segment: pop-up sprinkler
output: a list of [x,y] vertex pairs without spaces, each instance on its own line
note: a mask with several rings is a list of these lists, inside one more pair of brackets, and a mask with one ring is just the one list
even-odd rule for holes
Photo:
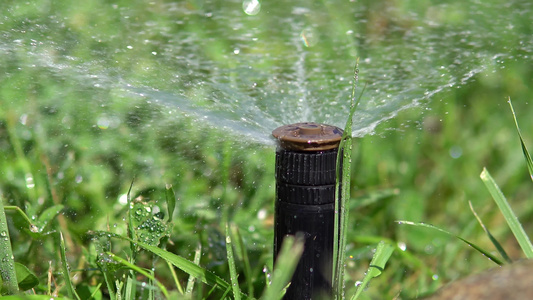
[[332,294],[332,270],[333,260],[335,191],[336,177],[336,164],[337,154],[343,131],[337,127],[314,123],[298,123],[280,127],[274,130],[272,134],[279,141],[276,156],[276,192],[275,213],[274,258],[279,253],[284,236],[302,232],[305,238],[304,250],[284,299],[318,299],[329,298]]

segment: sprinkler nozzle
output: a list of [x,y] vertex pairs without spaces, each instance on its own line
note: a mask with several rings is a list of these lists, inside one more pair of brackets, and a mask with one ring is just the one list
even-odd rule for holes
[[287,150],[306,151],[318,151],[329,150],[337,148],[342,138],[343,131],[340,128],[333,126],[311,122],[306,122],[282,126],[274,130],[272,134],[275,138],[279,140],[280,147]]

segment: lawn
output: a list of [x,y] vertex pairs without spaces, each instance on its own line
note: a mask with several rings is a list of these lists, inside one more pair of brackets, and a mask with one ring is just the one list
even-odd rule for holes
[[[362,109],[373,121],[391,113],[385,109],[372,112],[370,103],[380,97],[377,75],[401,65],[401,59],[413,59],[409,46],[393,60],[386,40],[375,39],[368,46],[382,51],[383,63],[364,59],[372,56],[358,40],[380,36],[398,38],[384,29],[398,25],[416,28],[415,23],[388,22],[369,1],[358,17],[369,19],[373,29],[341,46],[352,16],[338,5],[316,15],[264,5],[262,15],[243,17],[242,2],[229,2],[228,7],[216,2],[190,1],[171,3],[85,1],[79,4],[59,4],[42,0],[26,5],[11,0],[0,4],[0,178],[0,197],[6,211],[9,240],[15,261],[35,274],[28,294],[54,295],[75,298],[72,286],[82,299],[117,297],[109,286],[117,288],[126,297],[134,295],[140,299],[164,297],[165,288],[170,298],[220,299],[226,292],[216,280],[232,283],[228,258],[226,221],[232,241],[239,285],[243,293],[257,298],[263,294],[272,270],[275,185],[274,171],[275,145],[264,142],[273,128],[261,128],[265,121],[249,119],[259,110],[277,118],[271,123],[291,121],[305,114],[305,106],[289,107],[291,98],[308,98],[317,120],[344,123],[349,112],[336,113],[330,99],[349,102],[350,78],[356,55],[360,56],[359,90],[367,83]],[[409,299],[430,293],[451,280],[495,266],[493,262],[455,238],[429,229],[398,224],[398,220],[428,223],[450,231],[496,254],[495,249],[469,209],[469,201],[513,260],[525,257],[479,176],[484,167],[491,172],[527,232],[533,231],[533,207],[529,204],[532,185],[507,99],[512,99],[526,144],[533,148],[533,105],[533,64],[530,45],[512,48],[514,39],[532,34],[527,18],[512,31],[495,32],[510,42],[506,59],[493,59],[482,53],[493,51],[485,40],[471,47],[480,58],[435,77],[431,71],[424,87],[437,93],[426,96],[400,90],[407,81],[423,80],[423,76],[406,72],[384,86],[394,92],[393,83],[399,83],[397,108],[411,103],[409,97],[417,98],[417,104],[380,123],[370,134],[354,139],[352,165],[349,231],[347,235],[347,295],[353,295],[356,283],[362,279],[378,243],[383,240],[397,246],[384,271],[363,293],[362,299]],[[326,41],[307,51],[312,34],[307,33],[304,46],[294,50],[294,34],[278,28],[300,23],[294,14],[319,25],[309,29]],[[168,259],[183,268],[173,267],[148,247],[101,233],[105,231],[157,246],[199,265],[198,270],[174,257]],[[415,67],[439,70],[440,65],[453,66],[450,51]],[[407,1],[398,1],[395,12],[431,10],[429,5],[412,9]],[[189,273],[208,270],[207,283],[194,282]],[[463,83],[462,72],[476,66],[484,67]],[[241,40],[254,25],[263,30],[251,29],[255,44]],[[452,88],[433,78],[457,78]],[[450,27],[458,23],[456,15],[442,16]],[[145,230],[128,231],[132,224],[137,228],[145,223]],[[241,101],[237,104],[224,102],[230,96]],[[255,55],[250,69],[242,64]],[[225,18],[217,18],[218,11],[226,10]],[[308,9],[320,11],[320,2]],[[30,218],[31,226],[15,206]],[[493,45],[504,52],[506,45]],[[67,262],[71,281],[66,280]]]

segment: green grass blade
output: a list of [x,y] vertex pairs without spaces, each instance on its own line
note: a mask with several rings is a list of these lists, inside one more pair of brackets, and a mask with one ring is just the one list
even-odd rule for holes
[[374,191],[367,192],[366,194],[351,199],[348,205],[350,209],[359,209],[364,208],[368,206],[377,204],[382,201],[384,201],[400,194],[400,190],[397,188],[392,188],[390,189],[385,189]]
[[253,297],[254,293],[253,278],[251,267],[246,248],[245,247],[243,239],[237,226],[233,225],[231,227],[234,236],[236,237],[235,246],[237,250],[237,254],[243,262],[244,268],[244,276],[246,277],[247,287],[247,292],[249,297]]
[[[230,293],[231,289],[229,287],[224,293],[220,299],[226,299],[226,296]],[[205,298],[203,299],[205,299],[209,298],[207,297]]]
[[241,293],[239,285],[238,279],[235,262],[233,251],[232,241],[229,230],[229,226],[226,222],[226,247],[228,263],[230,274],[230,276],[234,298],[235,300],[239,300],[241,299],[240,295]]
[[365,275],[361,284],[357,288],[355,293],[351,298],[351,300],[354,300],[358,298],[368,285],[371,279],[377,277],[381,274],[384,269],[387,262],[394,251],[395,246],[389,243],[383,242],[385,241],[381,241],[378,245],[375,253],[371,261],[368,269]]
[[170,264],[167,260],[166,262],[168,267],[170,271],[175,284],[178,291],[182,296],[184,293],[183,289],[179,281],[176,273],[172,264]]
[[364,236],[358,235],[354,238],[353,242],[358,243],[362,245],[367,244],[379,244],[379,242],[383,241],[392,245],[395,245],[396,252],[398,256],[408,264],[420,270],[423,275],[430,277],[435,274],[426,263],[415,253],[410,251],[406,251],[406,248],[402,247],[395,241],[391,239],[387,239],[381,236]]
[[[201,243],[198,243],[198,245],[195,251],[195,254],[193,262],[195,265],[199,266],[200,262],[201,255],[202,251],[202,247]],[[196,278],[191,274],[190,274],[186,288],[186,294],[191,295],[194,287],[194,285]]]
[[74,287],[70,279],[70,272],[68,267],[68,263],[66,257],[66,251],[65,242],[63,236],[63,235],[60,231],[58,236],[60,248],[61,263],[63,275],[65,282],[65,284],[69,298],[74,298],[74,297],[79,300],[81,300]]
[[486,168],[484,168],[480,176],[499,208],[514,235],[527,258],[533,258],[533,246],[515,214],[513,212],[510,206],[505,197],[496,183]]
[[[124,287],[125,295],[124,293],[124,298],[127,299],[136,299],[137,291],[137,280],[136,278],[133,270],[129,270],[128,273]],[[116,294],[121,295],[120,291]],[[120,283],[124,283],[123,281]],[[129,263],[132,264],[133,266],[133,263]]]
[[128,227],[127,225],[128,230],[127,232],[129,237],[132,242],[130,242],[130,247],[131,253],[130,262],[134,262],[136,254],[136,248],[133,242],[136,239],[136,236],[133,223],[133,217],[132,213],[133,204],[131,200],[131,193],[135,178],[133,178],[130,185],[129,189],[127,193],[127,206],[128,212],[127,217]]
[[487,251],[463,238],[450,232],[433,225],[424,223],[420,223],[408,221],[404,221],[403,220],[399,221],[395,221],[399,224],[402,225],[409,225],[413,226],[433,229],[454,237],[462,241],[466,244],[473,248],[494,262],[499,265],[503,265],[504,264],[500,259],[493,255],[488,251]]
[[508,102],[510,106],[511,110],[515,123],[516,128],[518,133],[521,144],[522,149],[526,162],[530,176],[530,177],[533,182],[533,163],[530,155],[526,145],[522,137],[521,131],[520,130],[515,112],[510,98],[509,98]]
[[335,215],[334,236],[332,281],[334,298],[339,299],[344,299],[344,275],[345,269],[344,267],[345,257],[346,235],[348,222],[348,215],[349,211],[346,204],[350,197],[352,138],[352,127],[353,117],[364,92],[365,87],[357,99],[355,97],[355,92],[357,85],[359,72],[357,59],[354,71],[354,82],[352,87],[351,104],[350,112],[347,120],[339,147],[336,164],[337,175],[335,203]]
[[42,232],[49,223],[63,210],[64,206],[60,204],[56,205],[54,205],[44,210],[39,216],[35,224],[39,229],[39,232]]
[[174,191],[171,184],[167,184],[166,187],[166,193],[165,193],[168,211],[168,222],[171,222],[173,217],[174,212],[176,205],[176,200]]
[[[204,283],[211,286],[216,285],[220,289],[224,291],[229,288],[231,288],[230,284],[218,276],[200,267],[194,263],[180,256],[157,247],[138,241],[134,241],[128,237],[122,236],[107,232],[103,232],[108,236],[128,241],[152,253],[169,262],[173,265]],[[94,232],[98,234],[102,232]]]
[[141,268],[118,256],[110,252],[105,253],[112,259],[117,262],[136,272],[141,274],[157,284],[161,291],[168,300],[169,296],[168,292],[162,283],[157,280],[151,273],[146,271],[142,268]]
[[0,261],[0,273],[2,284],[0,287],[2,290],[6,289],[7,294],[14,294],[19,291],[17,281],[14,258],[12,250],[11,242],[6,218],[4,208],[3,201],[3,197],[0,197],[0,252],[3,257]]
[[39,284],[39,280],[35,274],[29,270],[26,266],[19,263],[15,263],[15,267],[18,283],[19,288],[21,291],[25,291],[33,288]]
[[[137,238],[137,234],[135,232],[135,228],[133,218],[133,210],[134,205],[131,200],[131,193],[133,186],[135,178],[133,178],[130,185],[127,195],[128,219],[128,236],[131,240],[130,241],[130,246],[131,254],[128,259],[131,264],[134,264],[137,254],[138,250],[134,242]],[[127,277],[125,287],[125,299],[134,299],[136,296],[136,279],[134,275],[133,271],[129,271],[129,275]],[[120,292],[116,294],[120,296]]]
[[52,297],[48,295],[19,295],[15,296],[2,296],[1,298],[4,300],[51,300],[49,299],[58,300],[70,300],[69,298],[59,297]]
[[104,277],[104,280],[106,284],[109,295],[110,300],[116,300],[117,298],[117,289],[113,281],[113,276],[103,268],[100,266],[99,265],[100,270],[101,270]]
[[231,286],[221,278],[214,274],[204,269],[184,258],[176,255],[172,253],[154,246],[153,246],[139,242],[136,243],[143,248],[168,261],[175,266],[179,268],[185,272],[195,277],[202,282],[211,285],[218,285],[219,289],[225,290]]
[[28,223],[30,231],[36,233],[40,231],[40,228],[34,224],[33,223],[32,221],[20,207],[16,206],[4,206],[4,209],[7,211],[14,211],[18,212],[21,217]]
[[512,261],[509,257],[506,252],[501,245],[484,224],[474,209],[472,204],[469,200],[469,205],[472,212],[475,217],[480,225],[487,235],[495,247],[502,257],[507,263],[511,263]]
[[277,300],[282,298],[284,291],[290,281],[295,270],[304,248],[304,237],[297,235],[296,237],[288,235],[284,239],[281,246],[272,275],[272,282],[265,290],[261,299],[264,300]]

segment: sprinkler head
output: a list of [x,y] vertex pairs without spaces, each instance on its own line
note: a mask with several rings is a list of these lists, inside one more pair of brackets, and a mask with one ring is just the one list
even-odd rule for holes
[[339,128],[334,126],[309,122],[305,122],[303,123],[298,123],[282,126],[274,130],[272,134],[279,142],[280,147],[287,150],[302,151],[321,151],[335,149],[338,147],[342,138],[343,131]]
[[310,122],[293,124],[280,127],[274,130],[272,134],[279,141],[276,153],[276,191],[274,247],[275,261],[284,236],[302,233],[305,237],[304,250],[286,293],[283,299],[302,300],[332,298],[331,277],[332,273],[335,215],[336,164],[339,144],[342,138],[343,131],[337,127]]

